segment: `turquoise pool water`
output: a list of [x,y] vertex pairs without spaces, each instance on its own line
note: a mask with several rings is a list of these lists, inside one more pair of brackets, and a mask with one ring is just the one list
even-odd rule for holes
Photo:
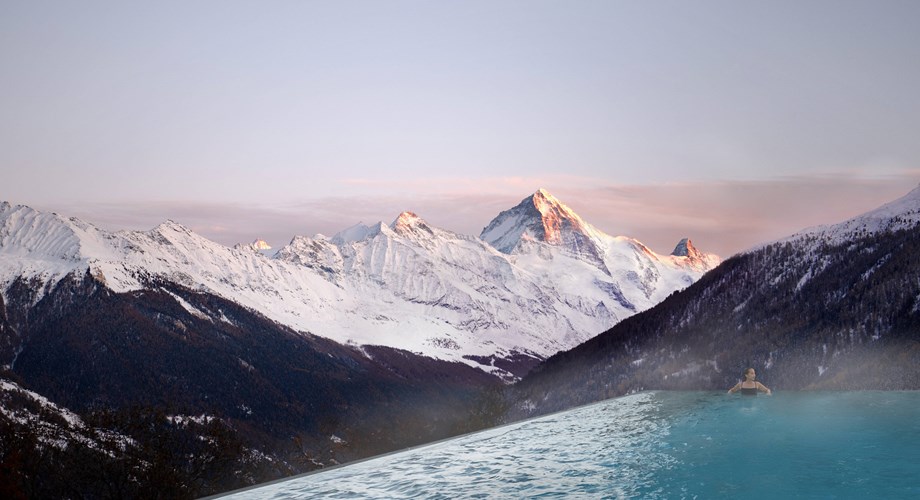
[[623,397],[402,452],[233,494],[233,498],[518,498],[549,497],[622,498],[920,498],[920,392],[800,392],[751,397],[711,392],[647,392]]

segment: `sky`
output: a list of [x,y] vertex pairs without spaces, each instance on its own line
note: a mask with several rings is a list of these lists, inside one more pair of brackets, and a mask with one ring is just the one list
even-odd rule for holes
[[726,256],[815,224],[839,222],[906,194],[920,183],[920,29],[920,2],[912,1],[492,1],[61,2],[0,0],[0,200],[76,216],[107,229],[149,229],[169,218],[227,246],[261,237],[277,248],[296,235],[331,234],[357,223],[389,222],[409,209],[438,227],[476,236],[494,216],[544,187],[604,233],[635,237],[660,253],[669,253],[680,239],[689,236],[700,249]]

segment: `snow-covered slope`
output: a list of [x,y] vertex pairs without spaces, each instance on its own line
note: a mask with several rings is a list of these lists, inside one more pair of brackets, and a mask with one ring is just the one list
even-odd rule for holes
[[[481,238],[528,267],[540,268],[539,261],[577,260],[594,267],[601,273],[598,278],[600,282],[614,284],[619,291],[613,293],[626,308],[633,310],[643,310],[664,298],[673,291],[684,287],[696,280],[701,274],[719,264],[720,257],[698,251],[686,237],[680,241],[671,255],[659,255],[635,239],[608,235],[589,224],[545,190],[540,189],[513,208],[501,213],[482,231]],[[546,274],[551,275],[558,270],[549,269]],[[612,286],[600,285],[611,290]]]
[[45,291],[69,274],[89,272],[116,293],[148,288],[152,278],[164,279],[195,289],[219,295],[256,310],[277,321],[302,329],[308,329],[302,317],[321,317],[328,304],[342,300],[343,292],[316,273],[298,270],[283,262],[265,257],[248,249],[232,249],[203,238],[180,224],[170,220],[149,231],[124,231],[109,233],[77,219],[39,212],[24,206],[13,206],[6,203],[0,205],[0,292],[4,292],[13,281],[20,279],[40,284],[35,300],[39,300]]
[[521,245],[522,241],[539,241],[568,249],[572,254],[594,258],[600,257],[597,251],[602,245],[602,239],[607,236],[584,221],[580,217],[545,190],[540,189],[513,208],[502,212],[482,231],[480,237],[502,252],[511,253]]
[[513,264],[510,259],[481,240],[432,227],[415,214],[402,213],[391,225],[378,224],[363,232],[365,238],[356,240],[342,233],[333,237],[296,238],[278,253],[279,260],[323,273],[326,279],[345,290],[356,302],[349,324],[341,326],[350,331],[350,339],[360,343],[378,343],[385,338],[388,345],[455,358],[466,355],[486,357],[496,354],[503,358],[518,353],[544,357],[597,331],[598,325],[616,322],[616,317],[600,305],[602,297],[595,288],[591,301],[584,296],[572,297],[560,290],[541,286],[534,274]]
[[[608,236],[592,227],[542,189],[529,198],[533,211],[524,203],[499,215],[481,239],[435,228],[413,213],[404,212],[390,224],[356,225],[334,236],[296,237],[269,259],[249,244],[231,249],[208,240],[170,220],[149,231],[107,232],[79,220],[41,212],[22,206],[0,205],[0,294],[17,278],[40,285],[35,301],[51,286],[70,273],[90,273],[116,293],[154,287],[154,277],[229,299],[290,327],[350,344],[391,346],[442,359],[461,361],[507,377],[508,373],[494,365],[494,358],[532,357],[543,358],[584,341],[634,313],[649,308],[675,290],[686,287],[719,260],[696,251],[688,242],[678,246],[678,255],[659,256],[631,238]],[[502,252],[486,242],[496,242]]]
[[41,395],[26,389],[11,381],[0,378],[0,420],[7,418],[12,424],[28,428],[35,435],[37,447],[51,446],[61,449],[66,448],[69,443],[77,442],[103,453],[105,445],[114,446],[122,451],[136,444],[133,439],[121,434],[105,429],[90,427],[77,415],[68,409],[57,405]]
[[914,227],[920,224],[920,185],[904,196],[873,210],[850,219],[841,223],[811,227],[781,240],[781,242],[808,239],[818,239],[827,243],[838,244],[855,237],[867,236],[884,231],[893,231]]

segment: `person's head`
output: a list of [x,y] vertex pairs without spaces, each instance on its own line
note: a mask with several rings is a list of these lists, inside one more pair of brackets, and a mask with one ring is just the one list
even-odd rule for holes
[[754,369],[752,368],[748,368],[744,370],[743,375],[744,380],[751,381],[755,379],[756,374]]

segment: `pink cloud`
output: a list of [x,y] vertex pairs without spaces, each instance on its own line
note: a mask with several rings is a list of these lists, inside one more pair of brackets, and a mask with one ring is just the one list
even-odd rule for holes
[[804,176],[761,181],[732,181],[639,185],[616,185],[594,179],[571,176],[501,177],[488,179],[438,178],[403,180],[354,179],[345,182],[365,187],[360,194],[310,199],[297,203],[269,205],[171,202],[100,204],[53,208],[110,229],[150,229],[169,217],[226,246],[262,237],[275,247],[285,244],[295,235],[333,234],[356,223],[391,222],[402,210],[414,211],[434,225],[463,234],[476,235],[501,211],[512,207],[541,187],[546,188],[589,222],[608,234],[634,237],[660,253],[669,253],[681,238],[690,237],[699,248],[726,257],[764,242],[781,238],[809,226],[839,222],[904,195],[918,184],[920,171],[906,171],[901,174],[875,177],[857,176]]
[[699,247],[726,257],[759,244],[784,237],[810,226],[840,222],[875,208],[909,192],[920,179],[918,175],[912,177],[881,179],[806,177],[759,182],[730,182],[608,187],[585,193],[573,203],[573,208],[585,218],[607,232],[635,237],[657,251],[665,251],[683,236],[690,237]]

